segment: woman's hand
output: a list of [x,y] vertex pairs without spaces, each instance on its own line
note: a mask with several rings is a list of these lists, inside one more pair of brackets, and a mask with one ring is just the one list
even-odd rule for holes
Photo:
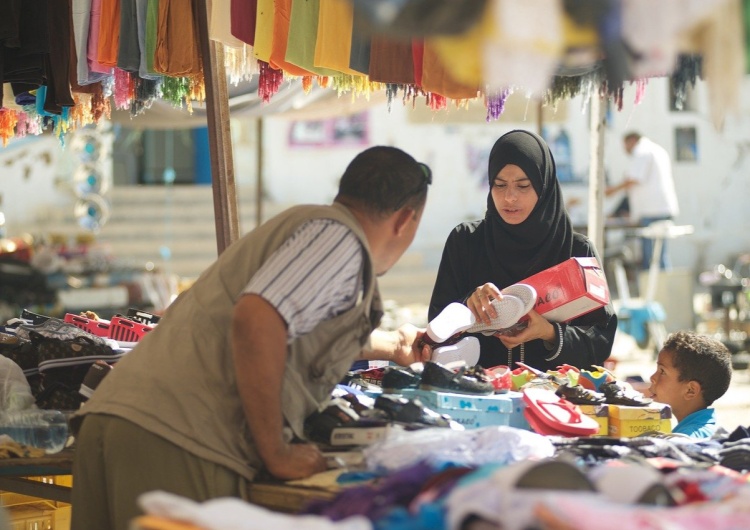
[[501,291],[493,283],[487,283],[476,288],[466,301],[466,304],[477,319],[487,325],[490,324],[493,318],[497,317],[497,313],[491,302],[494,300],[498,300],[502,299]]
[[556,331],[554,325],[532,309],[527,316],[529,317],[528,324],[525,328],[514,333],[504,334],[495,334],[507,348],[512,348],[526,342],[536,339],[541,339],[552,343],[556,337]]

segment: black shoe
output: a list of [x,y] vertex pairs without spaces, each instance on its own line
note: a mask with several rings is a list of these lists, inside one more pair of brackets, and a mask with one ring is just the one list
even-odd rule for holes
[[574,404],[588,404],[593,405],[605,403],[606,399],[605,395],[585,388],[580,385],[570,386],[568,384],[564,384],[557,387],[556,394],[559,396]]
[[650,398],[646,397],[641,393],[627,388],[621,385],[616,381],[607,383],[603,383],[598,390],[605,395],[606,403],[611,404],[629,406],[647,406],[654,401]]
[[428,361],[425,365],[419,388],[426,390],[430,390],[459,393],[481,395],[488,395],[494,393],[494,388],[489,377],[485,373],[483,368],[477,366],[469,368],[463,367],[456,372],[449,369],[438,363]]
[[376,398],[374,406],[376,410],[384,413],[390,421],[404,425],[408,429],[422,428],[427,426],[436,427],[452,427],[449,416],[438,414],[438,413],[424,406],[419,399],[409,399],[392,395],[384,394]]
[[383,375],[381,384],[384,392],[389,393],[399,393],[403,390],[417,388],[421,380],[421,375],[409,368],[391,367],[387,367]]

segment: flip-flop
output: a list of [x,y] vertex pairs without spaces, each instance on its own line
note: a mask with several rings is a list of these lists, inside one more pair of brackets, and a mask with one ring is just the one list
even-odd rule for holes
[[546,436],[554,436],[571,437],[576,435],[574,435],[553,429],[546,424],[528,408],[524,408],[523,413],[524,417],[533,431]]
[[596,434],[599,430],[599,424],[592,418],[582,413],[579,407],[558,396],[552,391],[540,388],[526,388],[523,392],[523,400],[538,418],[548,426],[555,430],[581,436]]

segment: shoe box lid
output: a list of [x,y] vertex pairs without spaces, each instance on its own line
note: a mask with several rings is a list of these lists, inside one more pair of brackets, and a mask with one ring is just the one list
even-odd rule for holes
[[609,303],[610,297],[606,278],[596,258],[579,258],[573,257],[559,264],[531,276],[517,283],[529,284],[537,290],[537,300],[534,309],[549,320],[556,322],[567,322],[579,316],[600,308]]
[[653,420],[672,419],[672,413],[670,405],[654,402],[649,405],[641,407],[618,405],[608,405],[608,411],[610,419],[631,420]]
[[406,397],[417,397],[421,400],[423,404],[431,408],[437,407],[441,409],[462,410],[471,410],[483,412],[494,412],[508,414],[512,412],[513,408],[513,402],[507,394],[475,395],[417,389],[407,389],[402,393]]
[[608,407],[611,405],[603,404],[579,404],[578,406],[581,410],[583,414],[594,417],[598,417],[609,418],[609,411]]

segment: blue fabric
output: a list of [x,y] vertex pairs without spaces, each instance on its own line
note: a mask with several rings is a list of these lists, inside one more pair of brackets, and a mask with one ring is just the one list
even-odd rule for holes
[[717,429],[715,410],[712,408],[705,408],[691,413],[680,421],[673,430],[674,433],[684,434],[694,438],[709,438],[714,435]]

